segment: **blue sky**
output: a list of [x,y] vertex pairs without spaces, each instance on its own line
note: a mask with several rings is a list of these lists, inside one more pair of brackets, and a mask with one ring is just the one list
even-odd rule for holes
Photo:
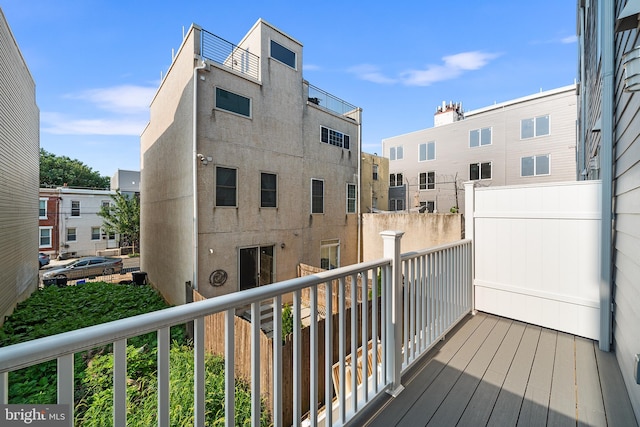
[[192,22],[233,43],[238,43],[259,17],[303,43],[304,78],[319,88],[363,108],[363,151],[381,154],[381,139],[433,126],[433,114],[442,101],[462,102],[466,111],[574,83],[577,67],[575,0],[539,0],[533,3],[510,0],[484,0],[444,2],[420,1],[260,1],[228,2],[213,1],[81,0],[0,0],[0,4],[36,83],[37,102],[41,112],[40,146],[48,151],[78,159],[104,175],[111,176],[117,168],[139,170],[139,136],[148,120],[148,104],[170,62],[172,50],[178,48],[185,32]]

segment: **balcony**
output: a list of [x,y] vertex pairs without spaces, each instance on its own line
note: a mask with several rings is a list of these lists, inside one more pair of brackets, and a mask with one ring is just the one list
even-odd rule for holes
[[227,41],[214,34],[202,29],[200,40],[200,53],[203,58],[214,62],[226,68],[256,80],[260,80],[260,61],[259,57],[242,48]]
[[333,113],[344,117],[359,123],[360,119],[358,114],[359,108],[333,95],[306,82],[303,84],[308,87],[308,102],[310,105],[314,105],[322,109],[327,110]]

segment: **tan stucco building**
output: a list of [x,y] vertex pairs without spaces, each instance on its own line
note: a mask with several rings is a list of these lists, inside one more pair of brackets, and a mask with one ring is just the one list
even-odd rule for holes
[[358,177],[360,146],[361,110],[309,84],[302,76],[302,44],[263,20],[258,20],[238,45],[233,45],[194,25],[185,37],[151,104],[150,121],[141,138],[141,266],[150,280],[172,304],[188,301],[191,286],[208,298],[295,277],[299,262],[325,268],[332,268],[357,262]]
[[362,188],[360,200],[362,213],[372,213],[381,210],[388,210],[389,178],[389,159],[385,157],[362,152],[362,158],[361,168],[361,188]]
[[577,102],[576,85],[569,85],[496,104],[464,113],[461,104],[444,104],[437,108],[434,118],[434,127],[384,139],[382,143],[384,156],[389,158],[390,183],[389,210],[410,210],[422,206],[429,212],[448,212],[456,206],[464,213],[464,191],[462,183],[469,180],[477,180],[480,186],[514,185],[576,180],[576,136]]

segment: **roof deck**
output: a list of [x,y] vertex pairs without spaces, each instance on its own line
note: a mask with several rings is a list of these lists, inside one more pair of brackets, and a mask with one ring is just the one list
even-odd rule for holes
[[568,334],[482,313],[467,317],[417,365],[407,372],[401,380],[406,389],[395,398],[384,396],[361,416],[354,420],[355,424],[371,426],[492,426],[543,425],[633,426],[637,424],[614,354],[599,351],[597,342]]

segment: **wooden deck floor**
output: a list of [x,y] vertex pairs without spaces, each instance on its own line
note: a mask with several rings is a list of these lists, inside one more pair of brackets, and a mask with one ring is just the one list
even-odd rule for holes
[[416,366],[403,376],[404,391],[394,399],[386,395],[350,424],[355,425],[382,426],[526,426],[531,425],[566,426],[636,426],[637,424],[614,354],[601,352],[596,342],[564,333],[481,313],[469,316]]

